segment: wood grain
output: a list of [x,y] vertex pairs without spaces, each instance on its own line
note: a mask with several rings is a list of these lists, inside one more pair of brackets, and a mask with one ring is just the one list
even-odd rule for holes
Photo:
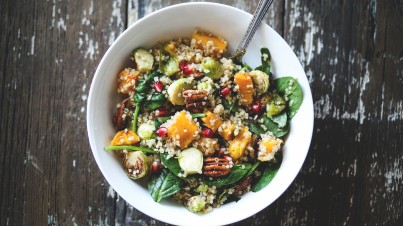
[[[388,1],[376,0],[348,1],[276,0],[265,19],[290,45],[304,66],[312,89],[315,106],[315,129],[310,150],[304,166],[295,181],[277,201],[257,214],[234,225],[403,225],[403,44],[403,0]],[[141,213],[122,200],[103,178],[94,160],[87,141],[85,115],[87,94],[97,65],[109,46],[127,27],[146,15],[167,6],[188,1],[172,0],[118,0],[50,1],[5,0],[0,3],[0,181],[0,225],[167,225]],[[236,0],[216,1],[253,13],[258,1]]]

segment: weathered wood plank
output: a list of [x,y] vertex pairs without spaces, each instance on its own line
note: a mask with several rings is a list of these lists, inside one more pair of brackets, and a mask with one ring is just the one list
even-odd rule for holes
[[1,175],[1,200],[0,225],[93,224],[105,224],[114,218],[114,202],[110,203],[106,197],[108,186],[103,186],[104,180],[90,152],[86,134],[85,117],[86,100],[91,78],[102,55],[113,41],[125,29],[126,2],[120,0],[112,1],[93,1],[63,2],[54,0],[33,2],[23,1],[2,1],[1,12],[2,37],[1,48],[1,125],[2,131],[0,136],[2,153],[0,160],[2,166]]

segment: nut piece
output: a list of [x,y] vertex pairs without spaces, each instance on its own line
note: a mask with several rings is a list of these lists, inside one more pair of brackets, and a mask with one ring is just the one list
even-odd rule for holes
[[120,103],[120,107],[118,108],[117,109],[113,119],[113,123],[114,127],[117,131],[122,130],[125,128],[129,120],[128,119],[127,114],[129,110],[128,110],[127,106],[129,103],[129,99],[125,99]]
[[201,110],[208,105],[209,101],[208,103],[207,97],[208,93],[206,90],[186,90],[182,92],[185,99],[186,107],[186,108],[193,111],[196,110]]
[[202,152],[204,156],[212,156],[218,149],[219,151],[219,146],[218,139],[216,138],[212,138],[202,137],[198,142],[197,148]]
[[250,186],[252,178],[250,175],[243,180],[236,186],[235,185],[233,194],[237,196],[244,194],[250,190]]
[[232,160],[229,159],[231,158],[221,157],[207,157],[204,161],[203,173],[204,175],[212,177],[216,177],[223,176],[229,173],[231,168],[233,165]]

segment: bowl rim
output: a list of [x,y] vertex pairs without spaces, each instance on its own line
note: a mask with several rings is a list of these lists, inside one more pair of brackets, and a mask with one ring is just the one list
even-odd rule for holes
[[[112,44],[105,53],[99,63],[92,79],[88,97],[86,119],[87,123],[87,133],[89,140],[92,153],[101,172],[112,188],[125,200],[126,195],[121,195],[122,193],[119,186],[116,188],[112,185],[110,175],[106,173],[106,170],[102,164],[96,148],[94,137],[94,131],[90,128],[94,128],[91,116],[93,113],[94,108],[92,107],[95,98],[94,95],[94,89],[93,85],[95,81],[101,79],[101,65],[110,65],[110,62],[106,62],[107,57],[118,42],[128,35],[129,31],[140,24],[147,22],[148,19],[160,13],[177,8],[191,6],[191,7],[204,6],[222,7],[230,10],[234,10],[251,18],[253,18],[251,14],[235,7],[223,4],[210,2],[188,2],[186,3],[182,3],[169,6],[163,8],[155,11],[145,16],[134,23],[125,30]],[[309,138],[309,144],[300,165],[293,175],[289,177],[289,181],[284,185],[284,189],[276,194],[274,200],[267,204],[265,204],[263,208],[256,208],[252,211],[249,211],[247,215],[241,214],[231,217],[232,218],[224,223],[227,224],[233,223],[247,218],[261,211],[270,205],[280,197],[289,187],[295,179],[302,167],[305,161],[311,145],[314,123],[314,114],[312,92],[308,82],[309,95],[304,94],[304,101],[309,101],[312,107],[312,118],[308,119],[312,121],[310,128],[307,128],[307,135]],[[145,211],[145,208],[139,208],[137,205],[135,208],[141,212],[151,217],[161,221],[173,224],[177,224],[178,223],[162,218],[157,212]],[[285,40],[273,29],[270,26],[263,22],[261,26],[266,26],[274,32],[281,39]],[[296,58],[295,53],[292,50],[292,52]],[[305,77],[307,75],[303,69]],[[130,202],[127,203],[134,207]],[[290,47],[287,42],[287,46]]]

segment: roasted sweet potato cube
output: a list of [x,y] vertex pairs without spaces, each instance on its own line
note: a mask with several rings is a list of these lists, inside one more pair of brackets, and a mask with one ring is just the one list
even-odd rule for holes
[[175,115],[173,119],[173,123],[168,127],[168,136],[170,139],[177,140],[179,145],[181,148],[185,148],[191,143],[195,136],[198,130],[198,126],[197,126],[195,121],[193,121],[192,117],[189,112],[185,111],[181,111]]

